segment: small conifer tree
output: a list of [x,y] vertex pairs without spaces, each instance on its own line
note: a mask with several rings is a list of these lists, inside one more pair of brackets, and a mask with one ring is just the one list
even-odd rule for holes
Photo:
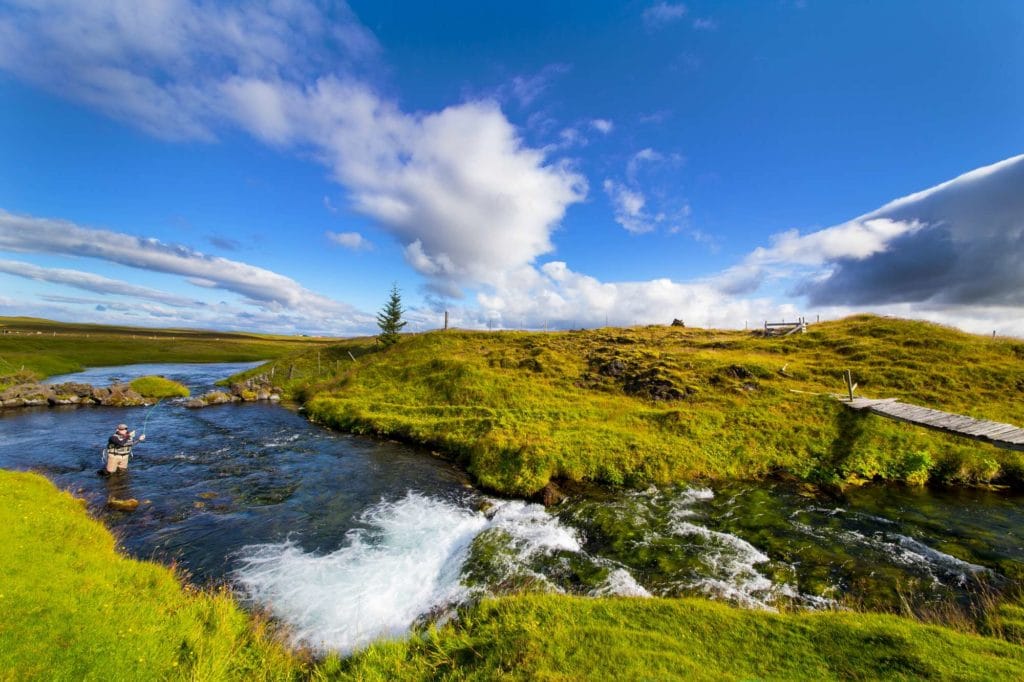
[[377,316],[377,322],[381,332],[378,336],[378,341],[387,347],[399,341],[399,332],[408,322],[401,320],[403,312],[399,291],[396,284],[393,284],[388,302]]

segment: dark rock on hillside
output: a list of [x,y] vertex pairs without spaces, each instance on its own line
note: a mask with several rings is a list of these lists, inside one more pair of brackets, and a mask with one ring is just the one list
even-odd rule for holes
[[542,490],[535,494],[535,498],[546,507],[555,506],[564,500],[566,496],[554,482],[550,481]]

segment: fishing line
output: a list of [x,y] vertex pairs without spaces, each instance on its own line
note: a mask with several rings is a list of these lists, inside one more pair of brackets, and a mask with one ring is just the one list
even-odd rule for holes
[[142,435],[145,435],[149,417],[154,409],[159,405],[163,398],[159,398],[153,406],[148,409],[145,416],[144,423],[142,431]]

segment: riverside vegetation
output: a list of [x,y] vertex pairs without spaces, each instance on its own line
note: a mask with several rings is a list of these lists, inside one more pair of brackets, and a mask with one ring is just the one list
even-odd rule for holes
[[[1021,455],[851,412],[825,394],[841,389],[840,372],[849,367],[865,392],[1002,421],[1022,423],[1024,343],[976,337],[923,323],[860,316],[812,327],[805,336],[763,340],[747,333],[667,328],[609,329],[548,334],[444,332],[410,336],[380,353],[369,340],[351,340],[277,359],[293,377],[286,387],[319,420],[344,428],[428,443],[463,461],[479,482],[495,490],[524,494],[538,492],[553,477],[635,485],[703,477],[752,477],[781,473],[828,485],[858,483],[871,478],[923,482],[1019,484]],[[0,545],[15,551],[0,568],[0,602],[8,616],[0,625],[0,668],[21,678],[320,679],[850,679],[1019,679],[1024,677],[1024,611],[1013,598],[968,618],[948,618],[942,628],[902,616],[856,612],[768,614],[697,599],[584,599],[553,595],[514,595],[465,607],[456,621],[399,642],[379,643],[345,660],[287,651],[258,616],[246,616],[222,590],[199,591],[181,585],[172,570],[118,556],[112,538],[75,500],[36,475],[0,472]]]
[[975,336],[929,323],[865,316],[812,325],[807,334],[766,338],[752,332],[656,327],[549,333],[445,331],[412,336],[380,353],[364,340],[347,341],[326,351],[316,367],[309,353],[294,360],[305,371],[287,386],[314,419],[337,428],[423,443],[459,459],[483,487],[505,494],[533,495],[554,479],[635,486],[701,479],[757,478],[780,473],[818,484],[843,485],[879,480],[924,484],[1024,484],[1024,455],[846,409],[831,395],[843,392],[842,370],[850,369],[864,396],[897,398],[910,403],[996,421],[1024,424],[1024,342]]

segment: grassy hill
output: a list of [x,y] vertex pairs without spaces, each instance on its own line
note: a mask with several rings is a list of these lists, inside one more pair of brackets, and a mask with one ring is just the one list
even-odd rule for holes
[[1024,480],[1023,454],[847,410],[830,395],[843,392],[842,371],[850,369],[862,396],[887,397],[976,417],[1024,425],[1024,342],[971,335],[929,323],[864,315],[810,326],[807,333],[767,339],[753,332],[664,327],[614,328],[555,333],[446,331],[407,336],[386,351],[361,338],[290,358],[291,394],[305,402],[312,419],[346,430],[408,440],[442,450],[464,463],[480,484],[495,491],[529,496],[554,478],[634,485],[704,478],[753,478],[782,473],[818,483],[845,484],[875,479],[962,484],[999,483],[1018,485]]
[[0,389],[16,383],[38,380],[49,376],[79,371],[86,367],[155,362],[227,362],[271,359],[324,344],[327,340],[323,339],[179,329],[158,329],[65,323],[33,318],[0,317]]

